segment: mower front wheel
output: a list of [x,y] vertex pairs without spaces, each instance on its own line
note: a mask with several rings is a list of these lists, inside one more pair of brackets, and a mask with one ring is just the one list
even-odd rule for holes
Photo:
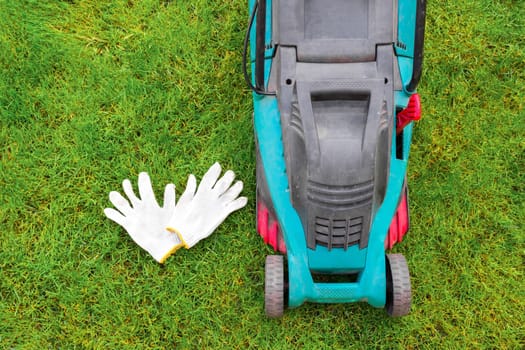
[[285,304],[285,282],[284,259],[282,255],[270,255],[266,257],[265,270],[265,312],[268,318],[277,318],[283,315]]
[[388,314],[393,317],[398,317],[407,315],[410,311],[411,303],[411,287],[409,271],[405,257],[401,254],[386,254],[386,267],[387,287],[386,296],[387,298],[385,307]]

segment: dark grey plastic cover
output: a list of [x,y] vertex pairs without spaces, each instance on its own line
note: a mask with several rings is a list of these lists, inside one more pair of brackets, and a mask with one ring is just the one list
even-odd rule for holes
[[324,0],[277,0],[274,5],[273,30],[274,34],[273,39],[279,46],[291,46],[296,47],[298,61],[307,62],[352,62],[371,61],[375,60],[375,49],[377,44],[392,43],[394,34],[394,25],[395,9],[393,5],[393,0]]
[[318,245],[334,248],[345,248],[358,243],[363,248],[367,246],[371,222],[384,197],[388,178],[391,141],[393,125],[393,90],[397,79],[393,46],[395,16],[393,0],[382,1],[306,0],[276,0],[273,7],[274,40],[277,47],[271,74],[271,85],[277,92],[282,123],[283,136],[292,203],[299,214],[307,236],[308,246],[313,249]]

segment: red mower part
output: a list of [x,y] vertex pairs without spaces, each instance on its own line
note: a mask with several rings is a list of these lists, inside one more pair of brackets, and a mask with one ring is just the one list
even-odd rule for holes
[[397,114],[396,133],[399,134],[406,125],[413,121],[420,120],[421,116],[421,107],[420,96],[416,93],[411,96],[408,103],[407,107]]
[[257,210],[257,230],[259,234],[263,239],[265,243],[271,246],[275,251],[280,252],[284,254],[286,253],[286,248],[285,243],[280,232],[278,223],[271,216],[267,207],[263,204],[259,202]]
[[409,212],[407,194],[405,191],[402,198],[390,225],[385,242],[385,249],[389,250],[392,249],[395,244],[401,242],[403,238],[408,231],[409,227]]

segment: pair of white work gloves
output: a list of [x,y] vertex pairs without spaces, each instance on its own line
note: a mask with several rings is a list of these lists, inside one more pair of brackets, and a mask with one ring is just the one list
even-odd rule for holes
[[134,193],[130,180],[123,180],[123,189],[128,199],[115,191],[110,192],[109,199],[116,209],[107,208],[103,211],[107,217],[123,227],[137,244],[145,250],[159,263],[164,263],[167,258],[183,246],[188,249],[192,247],[201,240],[211,235],[216,228],[233,212],[247,205],[247,197],[238,197],[243,188],[243,183],[239,181],[232,185],[235,177],[234,172],[229,170],[219,179],[221,172],[221,166],[216,162],[206,173],[198,187],[195,176],[191,174],[188,179],[186,188],[176,204],[175,185],[170,183],[165,187],[163,207],[159,206],[155,198],[150,179],[146,172],[139,173],[138,182],[139,197]]

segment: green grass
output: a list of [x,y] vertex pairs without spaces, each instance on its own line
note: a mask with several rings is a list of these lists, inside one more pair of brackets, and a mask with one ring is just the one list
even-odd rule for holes
[[[415,130],[409,173],[411,189],[411,232],[395,250],[406,255],[411,270],[414,296],[412,314],[397,320],[364,304],[338,305],[309,304],[286,312],[282,319],[267,320],[263,310],[264,258],[270,251],[255,233],[254,199],[255,187],[251,96],[244,84],[240,65],[243,34],[248,16],[245,1],[164,1],[144,0],[56,1],[2,0],[0,10],[0,348],[30,349],[47,348],[80,348],[293,349],[443,348],[516,349],[524,347],[525,299],[524,268],[525,74],[525,2],[512,0],[430,1],[428,6],[425,69],[420,89],[425,113]],[[190,171],[200,177],[215,160],[236,171],[250,200],[247,207],[231,216],[211,237],[190,250],[179,251],[162,267],[133,243],[123,230],[103,216],[110,190],[118,190],[123,178],[135,179],[140,171],[149,171],[158,194],[167,182],[176,182],[179,194]]]

